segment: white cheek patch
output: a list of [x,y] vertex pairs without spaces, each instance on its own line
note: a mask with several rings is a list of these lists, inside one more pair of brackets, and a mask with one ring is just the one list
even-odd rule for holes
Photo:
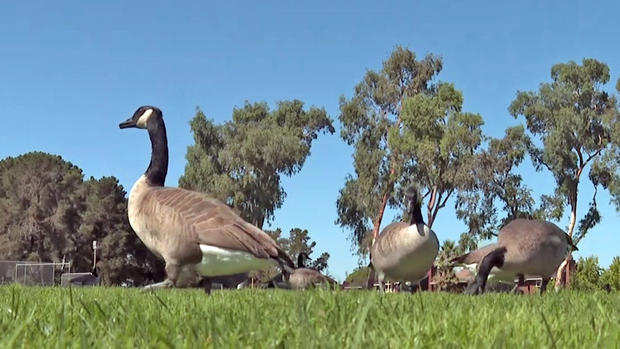
[[146,128],[148,120],[152,114],[153,110],[150,108],[149,108],[141,115],[137,121],[136,126],[140,128]]

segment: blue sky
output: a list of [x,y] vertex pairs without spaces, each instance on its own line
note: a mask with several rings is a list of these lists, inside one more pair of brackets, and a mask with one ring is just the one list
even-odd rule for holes
[[[368,69],[378,69],[397,44],[407,47],[421,56],[430,52],[444,57],[444,67],[438,79],[451,82],[464,93],[464,110],[481,114],[485,119],[484,131],[490,136],[501,137],[505,128],[524,121],[513,119],[506,110],[518,90],[535,90],[542,81],[549,81],[552,64],[592,57],[610,64],[612,80],[605,88],[610,92],[620,73],[619,27],[617,23],[620,6],[617,2],[549,1],[493,2],[473,1],[355,1],[186,1],[173,4],[167,1],[128,1],[3,2],[0,6],[0,158],[37,150],[58,154],[82,168],[86,176],[117,176],[127,191],[149,163],[149,147],[147,133],[120,131],[117,125],[145,103],[161,107],[167,124],[171,157],[167,185],[176,186],[185,166],[186,147],[193,142],[188,123],[198,106],[219,124],[230,119],[232,108],[248,101],[266,101],[272,105],[279,100],[297,98],[309,105],[324,107],[337,122],[339,96],[351,96],[354,88]],[[351,254],[348,232],[335,225],[337,195],[347,173],[352,172],[352,150],[336,135],[318,138],[301,173],[282,182],[288,197],[271,225],[287,231],[293,227],[308,228],[320,251],[330,252],[330,272],[340,279],[357,266],[357,258]],[[604,221],[581,242],[579,255],[598,255],[604,267],[620,252],[619,215],[610,204],[608,194],[600,190],[598,200]],[[440,239],[457,239],[464,227],[450,207],[442,211],[433,227]],[[548,173],[535,173],[527,162],[520,170],[536,195],[552,192],[554,184]],[[581,184],[580,213],[584,214],[593,189],[586,180]],[[557,224],[564,228],[568,223],[567,216]],[[384,222],[389,222],[393,214],[389,212]]]

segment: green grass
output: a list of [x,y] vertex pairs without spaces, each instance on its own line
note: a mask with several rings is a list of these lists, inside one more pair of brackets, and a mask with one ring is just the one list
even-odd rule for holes
[[620,346],[620,294],[567,292],[528,296],[493,294],[475,297],[443,293],[397,294],[380,295],[373,292],[333,292],[320,290],[301,292],[271,290],[214,291],[209,297],[199,290],[180,289],[146,293],[136,289],[106,288],[41,288],[13,285],[0,287],[0,347],[12,348],[16,347],[143,348],[241,348],[360,348],[364,347],[399,348],[409,347],[422,348],[505,348],[545,347],[570,348],[575,347],[616,348]]

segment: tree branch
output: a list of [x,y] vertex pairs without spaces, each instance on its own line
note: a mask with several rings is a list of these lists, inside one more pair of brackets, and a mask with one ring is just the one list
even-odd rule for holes
[[602,145],[603,138],[600,134],[598,135],[599,139],[599,143],[598,141],[599,148],[598,150],[587,158],[585,162],[586,164],[593,158],[599,155],[600,153],[604,148]]

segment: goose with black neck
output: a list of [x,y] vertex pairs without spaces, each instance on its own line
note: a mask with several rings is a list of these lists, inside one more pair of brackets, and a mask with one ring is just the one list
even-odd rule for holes
[[[274,265],[280,267],[286,277],[294,270],[294,264],[290,258],[269,235],[241,218],[229,207],[219,200],[202,193],[181,188],[164,187],[168,166],[168,151],[166,130],[161,110],[153,106],[143,106],[138,108],[131,118],[119,124],[120,129],[130,128],[147,129],[152,147],[150,163],[145,173],[136,182],[129,193],[128,214],[131,227],[150,250],[165,260],[166,280],[145,287],[151,289],[177,286],[178,279],[187,274],[203,276],[214,276],[229,275],[267,268]],[[202,282],[206,292],[210,293],[210,282]]]
[[383,292],[383,282],[386,277],[393,281],[408,281],[416,283],[423,279],[432,265],[438,253],[439,243],[435,234],[424,222],[417,190],[413,187],[409,187],[405,193],[405,201],[407,205],[406,221],[392,223],[385,227],[371,247],[371,267],[377,272],[379,287]]

